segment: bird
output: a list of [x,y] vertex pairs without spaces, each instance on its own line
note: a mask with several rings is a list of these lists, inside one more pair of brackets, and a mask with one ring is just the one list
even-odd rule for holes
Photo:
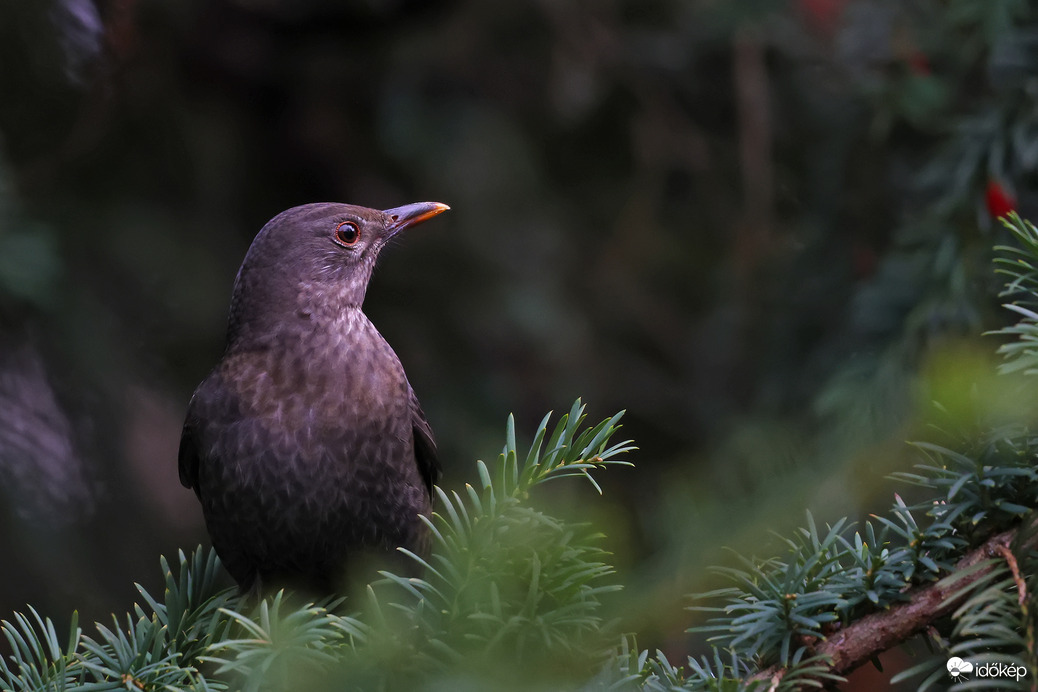
[[[420,516],[431,514],[432,488],[442,474],[432,430],[397,355],[361,309],[379,253],[398,234],[450,209],[439,202],[420,202],[384,210],[338,203],[314,203],[288,209],[271,219],[253,239],[234,281],[223,356],[190,398],[178,453],[179,480],[197,495],[212,543],[223,565],[245,593],[261,594],[283,586],[320,594],[337,594],[369,562],[392,564],[399,547],[423,556],[428,548],[428,532]],[[409,565],[400,571],[413,571],[417,561],[397,557]]]

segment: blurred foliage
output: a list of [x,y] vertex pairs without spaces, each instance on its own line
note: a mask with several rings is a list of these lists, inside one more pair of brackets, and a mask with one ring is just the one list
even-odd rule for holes
[[[187,396],[219,355],[230,284],[249,240],[269,217],[293,204],[330,198],[384,208],[424,198],[451,203],[452,214],[407,238],[378,267],[366,309],[401,357],[441,442],[449,480],[470,477],[463,460],[493,447],[503,411],[532,426],[547,403],[582,396],[607,410],[627,409],[626,423],[644,450],[639,473],[602,481],[606,500],[585,505],[565,486],[548,490],[562,515],[603,528],[628,588],[617,606],[649,646],[683,652],[687,614],[671,608],[681,594],[718,585],[702,566],[723,560],[721,544],[747,555],[778,550],[761,529],[792,527],[807,506],[819,518],[866,514],[889,504],[884,474],[905,468],[924,427],[977,429],[974,381],[989,382],[990,350],[977,335],[1010,324],[996,308],[989,250],[1005,238],[992,216],[1013,208],[1033,218],[1038,147],[1038,19],[1025,0],[559,0],[296,1],[45,0],[0,4],[0,403],[25,415],[10,430],[47,429],[14,446],[0,433],[0,549],[16,567],[2,577],[0,612],[26,601],[101,616],[129,598],[120,589],[162,553],[204,537],[194,498],[175,480],[175,448]],[[35,459],[55,457],[38,440],[58,439],[74,472],[33,474]],[[41,513],[25,483],[72,483]],[[26,391],[47,392],[46,406],[25,402]]]
[[[774,678],[776,666],[823,681],[835,678],[815,645],[840,631],[839,642],[850,639],[849,627],[872,613],[908,618],[890,607],[922,598],[916,586],[943,579],[954,586],[942,602],[918,601],[929,616],[910,633],[923,639],[929,651],[922,662],[895,675],[891,682],[917,678],[919,690],[948,689],[946,662],[953,656],[1012,667],[1024,673],[1015,679],[971,680],[971,675],[952,681],[951,690],[996,686],[1000,689],[1030,689],[1038,650],[1034,637],[1036,534],[1034,518],[1038,500],[1038,471],[1033,463],[1038,450],[1033,413],[1038,405],[1032,383],[1005,378],[1021,369],[1019,362],[1034,355],[1016,348],[1033,344],[1033,317],[1024,307],[1038,299],[1032,268],[1038,260],[1037,229],[1014,213],[1005,223],[1021,245],[1002,248],[997,261],[1010,279],[1004,294],[1015,298],[1006,307],[1024,316],[1016,326],[1001,330],[1020,339],[1001,348],[1009,361],[1000,381],[1001,392],[1016,392],[1018,407],[990,406],[1001,398],[988,396],[973,388],[978,425],[958,426],[944,435],[955,442],[953,448],[922,441],[914,446],[927,456],[915,472],[894,474],[898,480],[920,486],[926,495],[910,507],[899,496],[889,513],[874,516],[856,531],[843,518],[821,532],[809,513],[807,526],[786,542],[785,555],[764,559],[740,558],[743,567],[717,570],[736,585],[698,596],[699,609],[713,614],[708,624],[694,629],[711,634],[711,641],[728,653],[730,661],[715,650],[713,677],[746,681],[730,689],[750,689]],[[986,555],[969,566],[962,562],[967,553],[1005,529],[1016,529],[1006,553]],[[955,606],[950,618],[939,610],[949,600]],[[887,630],[877,626],[871,638],[881,641]],[[963,581],[965,576],[986,569],[976,581]],[[894,640],[877,651],[902,643]],[[713,684],[691,689],[718,689]]]
[[[897,495],[894,507],[855,530],[846,517],[821,531],[809,513],[807,526],[785,541],[785,555],[764,559],[739,557],[742,567],[715,570],[736,585],[699,595],[693,609],[713,614],[708,623],[691,631],[709,634],[713,653],[675,667],[664,652],[639,651],[626,619],[605,623],[602,599],[620,590],[594,528],[553,517],[538,507],[540,486],[558,478],[583,477],[602,493],[591,472],[629,463],[617,457],[635,449],[630,441],[612,442],[623,411],[588,428],[580,399],[550,430],[550,412],[541,422],[525,455],[520,452],[513,417],[508,418],[505,445],[495,465],[477,462],[478,486],[450,492],[436,486],[437,510],[425,521],[433,541],[428,558],[400,549],[424,568],[421,578],[385,572],[362,593],[314,604],[282,591],[250,605],[250,597],[220,586],[215,551],[181,554],[177,573],[162,559],[166,587],[160,600],[138,585],[144,603],[111,627],[97,623],[97,637],[84,636],[74,613],[67,643],[35,608],[0,625],[12,653],[0,662],[2,689],[237,689],[251,691],[293,689],[503,689],[789,691],[844,682],[849,670],[815,647],[839,631],[843,642],[869,616],[910,617],[891,608],[912,603],[920,622],[904,632],[923,639],[931,652],[922,662],[897,674],[892,681],[922,677],[920,691],[943,685],[949,655],[999,663],[1024,673],[1015,680],[997,680],[1001,689],[1031,689],[1027,677],[1038,657],[1032,614],[1036,603],[1038,472],[1033,465],[1038,449],[1031,413],[1038,405],[1032,388],[1005,379],[1004,391],[1029,389],[1023,408],[975,409],[983,424],[950,431],[958,445],[915,444],[928,458],[912,473],[899,472],[896,478],[924,489],[924,497],[910,507]],[[1038,229],[1015,214],[1006,223],[1024,246],[1003,248],[999,263],[1011,279],[1005,294],[1016,299],[1006,306],[1023,315],[1023,321],[1002,331],[1033,344],[1033,316],[1025,307],[1038,299],[1032,271],[1038,260]],[[1003,554],[968,557],[979,545],[1007,527],[1017,533]],[[987,571],[936,601],[913,588],[940,580],[954,584],[979,570]],[[873,651],[872,657],[905,641],[895,637]],[[1002,349],[1010,358],[1035,357],[1006,345]],[[893,628],[877,626],[869,640],[882,639]],[[981,405],[997,401],[972,389]],[[968,676],[951,688],[971,688]]]
[[356,614],[342,614],[343,600],[304,604],[282,591],[255,604],[220,587],[216,553],[199,548],[189,557],[181,553],[176,572],[162,559],[166,590],[160,599],[138,585],[144,603],[111,627],[97,624],[97,637],[83,635],[74,616],[67,644],[52,622],[33,610],[0,626],[14,653],[0,661],[0,689],[234,689],[249,690],[342,689],[431,689],[475,685],[520,689],[538,680],[553,686],[568,680],[580,685],[610,658],[618,633],[603,625],[601,597],[620,588],[609,578],[613,570],[603,562],[598,535],[544,513],[530,499],[538,485],[574,475],[595,482],[590,472],[629,463],[616,458],[633,449],[628,442],[610,442],[622,413],[584,428],[584,408],[578,400],[550,431],[545,416],[526,455],[518,451],[513,418],[509,418],[505,447],[493,466],[478,462],[479,489],[467,485],[461,494],[437,489],[441,508],[426,521],[433,537],[429,560],[408,553],[425,566],[424,578],[407,578],[383,571],[381,580],[367,587],[368,602],[361,611],[351,598],[344,602]]

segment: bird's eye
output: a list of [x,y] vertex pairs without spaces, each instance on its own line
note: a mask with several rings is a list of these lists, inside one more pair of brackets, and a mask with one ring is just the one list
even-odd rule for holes
[[354,223],[350,221],[344,221],[337,225],[335,233],[335,240],[340,244],[346,246],[352,246],[360,239],[360,232],[358,226]]

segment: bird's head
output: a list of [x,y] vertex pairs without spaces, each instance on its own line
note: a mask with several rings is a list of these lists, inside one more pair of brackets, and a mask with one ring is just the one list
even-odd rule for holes
[[340,203],[317,203],[290,208],[271,219],[256,236],[241,266],[234,285],[229,322],[229,338],[252,334],[277,332],[279,325],[290,315],[338,314],[350,307],[360,308],[379,252],[394,235],[450,209],[447,205],[434,202],[420,202],[386,210],[378,210]]

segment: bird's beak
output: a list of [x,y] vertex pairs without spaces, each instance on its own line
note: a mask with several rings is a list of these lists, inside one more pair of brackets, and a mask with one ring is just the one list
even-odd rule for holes
[[382,211],[388,218],[387,230],[394,234],[404,229],[421,223],[450,209],[448,205],[436,202],[420,202]]

